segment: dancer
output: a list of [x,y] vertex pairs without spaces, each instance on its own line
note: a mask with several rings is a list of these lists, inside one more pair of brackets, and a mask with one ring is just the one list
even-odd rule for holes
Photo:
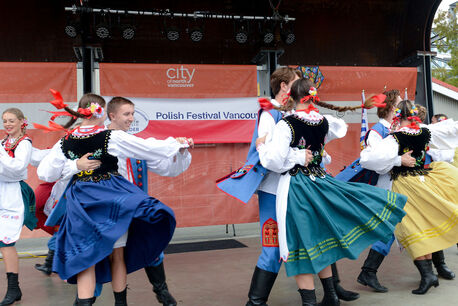
[[[431,253],[444,249],[458,242],[458,226],[452,221],[457,218],[458,206],[456,200],[458,196],[458,169],[446,163],[437,163],[433,168],[425,169],[424,165],[426,150],[431,138],[431,131],[426,128],[420,128],[415,122],[420,120],[416,116],[417,110],[414,104],[407,100],[399,102],[396,112],[401,129],[384,139],[377,146],[369,146],[361,152],[361,163],[363,167],[381,173],[390,173],[393,181],[392,190],[408,196],[408,200],[405,208],[407,215],[396,228],[395,234],[397,238],[413,259],[421,275],[421,280],[419,288],[411,292],[415,294],[424,294],[433,286],[437,287],[439,283],[437,278],[432,271]],[[404,152],[410,153],[415,160],[406,165],[398,166],[396,162]]]
[[0,147],[0,231],[0,251],[2,254],[7,276],[7,291],[5,297],[0,303],[1,306],[11,305],[16,301],[22,300],[22,293],[18,282],[19,264],[18,254],[14,245],[19,238],[23,225],[26,225],[32,231],[36,225],[36,219],[34,215],[35,205],[35,199],[33,190],[23,181],[27,179],[27,167],[31,158],[32,148],[31,139],[27,136],[26,131],[27,122],[21,110],[17,108],[9,108],[4,111],[2,115],[3,123],[7,136],[3,140]]
[[[48,249],[47,255],[43,264],[35,264],[35,268],[48,276],[52,274],[52,265],[54,257],[56,234],[58,226],[49,227],[45,225],[47,218],[65,190],[72,176],[81,171],[87,171],[98,168],[101,164],[99,160],[88,159],[90,152],[75,161],[68,161],[62,176],[57,182],[46,182],[42,183],[35,189],[36,203],[36,215],[38,220],[37,227],[50,234],[51,236],[47,243]],[[40,150],[33,147],[31,165],[37,167],[43,158],[49,153],[50,149]]]
[[[117,164],[118,158],[123,159],[131,156],[139,159],[166,158],[176,155],[181,148],[188,147],[170,138],[163,141],[151,139],[144,140],[121,131],[106,130],[102,125],[106,117],[104,98],[94,94],[86,94],[80,99],[78,112],[71,110],[62,100],[59,93],[58,98],[52,102],[57,108],[64,108],[72,116],[82,118],[81,126],[71,131],[53,147],[50,154],[43,159],[37,171],[40,179],[50,182],[59,178],[68,159],[76,159],[87,153],[92,153],[92,157],[101,161],[100,168],[79,172],[68,186],[58,205],[65,204],[66,208],[56,239],[56,254],[54,259],[53,268],[61,278],[72,284],[78,283],[78,305],[92,305],[95,286],[96,282],[103,283],[112,281],[116,305],[127,305],[126,294],[125,274],[145,267],[161,254],[171,239],[175,226],[175,219],[172,210],[157,200],[151,197],[119,175]],[[114,248],[125,245],[125,261],[116,266],[110,266],[109,256]],[[69,127],[77,119],[72,119],[65,127]]]
[[[183,151],[167,159],[147,160],[138,160],[129,158],[125,159],[118,159],[118,165],[119,171],[122,176],[143,190],[148,194],[148,170],[162,176],[177,176],[186,170],[189,166],[191,162],[191,154],[186,150],[182,149]],[[107,128],[113,130],[119,130],[128,131],[134,119],[135,106],[133,102],[123,97],[114,97],[109,102],[107,108],[107,112],[110,122]],[[168,306],[177,305],[175,298],[170,293],[166,282],[166,278],[163,261],[164,255],[162,252],[159,257],[152,262],[149,266],[145,267],[145,271],[150,282],[153,286],[153,290],[159,303]],[[123,253],[123,248],[119,248],[113,250],[113,258],[117,257],[122,259]],[[176,140],[183,143],[187,142],[193,147],[193,140],[189,138],[180,138]]]
[[[451,163],[454,161],[456,148],[454,149],[445,149],[429,148],[426,153],[425,160],[425,167],[430,167],[435,168],[434,164],[438,162],[447,162]],[[445,279],[450,280],[455,279],[455,273],[446,265],[445,260],[445,255],[442,249],[436,252],[432,253],[432,260],[433,264],[437,271],[438,275]],[[427,116],[427,111],[424,106],[415,104],[415,105],[418,110],[418,115],[420,122],[424,122]],[[440,126],[444,126],[447,130],[449,125],[446,121],[447,119],[441,120],[435,123],[441,122],[439,125],[435,124],[434,126],[422,124],[420,124],[420,127],[431,129],[433,130]],[[441,142],[447,143],[453,147],[449,140],[443,137],[442,136]]]
[[344,121],[333,117],[320,115],[312,102],[323,107],[341,111],[352,110],[361,107],[338,107],[319,101],[311,80],[301,79],[292,84],[290,100],[296,105],[296,113],[284,118],[276,125],[271,142],[264,144],[264,139],[260,138],[257,142],[261,164],[272,171],[280,172],[287,153],[290,147],[307,148],[313,153],[307,156],[306,164],[298,164],[281,176],[277,192],[277,215],[279,227],[280,256],[285,262],[287,275],[295,277],[301,296],[303,305],[317,305],[312,275],[318,273],[324,288],[325,294],[321,305],[340,305],[334,286],[330,265],[343,257],[355,259],[365,247],[378,240],[389,240],[396,224],[401,220],[405,213],[402,209],[406,201],[405,197],[376,187],[357,183],[345,183],[332,178],[320,167],[325,141],[343,137],[346,133],[347,127]]

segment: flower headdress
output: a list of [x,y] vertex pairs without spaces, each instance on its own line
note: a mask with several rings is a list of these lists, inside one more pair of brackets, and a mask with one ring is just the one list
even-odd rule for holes
[[300,101],[300,103],[305,103],[309,101],[309,100],[314,103],[316,101],[320,101],[320,99],[317,95],[317,89],[314,87],[310,87],[308,93],[308,95],[304,96]]

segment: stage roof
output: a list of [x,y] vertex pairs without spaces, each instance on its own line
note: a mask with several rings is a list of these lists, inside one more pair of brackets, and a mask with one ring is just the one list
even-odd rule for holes
[[[441,0],[410,0],[400,1],[390,0],[348,1],[330,0],[282,0],[279,6],[279,14],[297,18],[293,23],[297,42],[287,46],[282,42],[268,48],[284,49],[284,53],[280,59],[281,64],[306,64],[358,66],[399,66],[401,62],[418,51],[430,51],[429,39],[433,18]],[[250,38],[249,43],[241,45],[234,41],[234,22],[230,20],[212,19],[198,20],[205,30],[204,39],[197,43],[190,40],[184,30],[195,25],[191,18],[174,18],[173,22],[167,21],[168,26],[172,24],[181,29],[182,38],[177,41],[169,41],[163,36],[164,17],[139,16],[133,17],[111,15],[111,22],[123,21],[134,22],[136,26],[136,38],[130,41],[122,39],[118,29],[111,39],[102,40],[92,37],[89,42],[102,48],[105,62],[115,62],[233,64],[249,64],[263,46],[258,39]],[[60,62],[77,61],[72,47],[81,44],[80,39],[69,39],[64,32],[65,25],[75,17],[71,12],[65,12],[63,8],[75,4],[80,5],[80,1],[2,1],[0,12],[0,35],[2,42],[0,57],[2,61],[45,61]],[[183,1],[179,0],[139,1],[104,0],[100,1],[88,1],[87,5],[98,8],[141,10],[169,10],[173,12],[190,13],[197,11],[234,15],[272,16],[273,12],[270,4],[276,5],[279,0],[265,0]],[[249,27],[253,38],[260,30],[259,25],[252,23]],[[90,18],[91,24],[99,21],[99,16]]]

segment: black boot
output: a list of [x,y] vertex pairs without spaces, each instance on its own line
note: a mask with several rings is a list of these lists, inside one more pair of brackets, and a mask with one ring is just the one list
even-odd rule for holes
[[49,276],[52,272],[52,267],[54,255],[54,250],[48,250],[48,253],[46,258],[44,264],[35,264],[35,268],[40,271],[44,273]]
[[298,290],[301,296],[302,304],[302,306],[316,306],[317,304],[316,299],[315,290],[300,289]]
[[340,281],[338,273],[336,264],[335,263],[331,265],[332,270],[332,274],[334,283],[334,287],[336,291],[337,295],[340,300],[348,301],[352,301],[357,299],[359,298],[359,294],[355,292],[345,290],[342,286],[339,285]]
[[77,298],[77,304],[75,305],[80,306],[89,306],[93,305],[94,301],[95,301],[93,296],[92,298],[82,299]]
[[321,303],[319,303],[319,306],[338,306],[340,305],[340,301],[338,297],[334,287],[333,279],[334,278],[331,277],[327,278],[323,278],[325,279],[320,278],[324,291],[324,295],[323,299]]
[[[76,295],[73,306],[78,306],[78,296]],[[94,304],[97,298],[98,297],[92,297],[92,303]]]
[[168,290],[163,263],[159,264],[161,265],[155,266],[151,266],[145,267],[145,271],[151,284],[153,285],[153,290],[156,294],[157,299],[159,303],[163,304],[165,306],[173,306],[177,305],[177,303],[173,296],[172,296]]
[[419,288],[415,290],[411,290],[413,294],[425,294],[432,286],[436,287],[439,286],[439,282],[437,276],[433,273],[432,266],[432,260],[415,260],[414,263],[419,271],[421,275],[421,280]]
[[0,301],[0,306],[4,306],[13,304],[16,301],[20,301],[22,296],[22,293],[19,286],[18,278],[18,274],[16,273],[7,273],[7,291],[5,297],[1,303]]
[[276,273],[264,270],[256,266],[253,274],[249,292],[248,295],[249,299],[245,306],[259,306],[257,305],[267,306],[267,301],[272,288],[278,274]]
[[377,292],[387,292],[389,289],[381,285],[378,280],[376,274],[379,267],[384,260],[385,256],[372,249],[371,249],[366,260],[363,265],[362,270],[357,279],[358,282],[363,285],[368,286],[372,288]]
[[117,306],[127,306],[127,287],[121,292],[112,292],[114,293],[115,303],[114,305]]
[[447,266],[445,262],[444,252],[443,251],[440,251],[432,253],[432,261],[437,271],[438,275],[445,279],[450,280],[454,279],[455,277],[455,273],[449,268]]

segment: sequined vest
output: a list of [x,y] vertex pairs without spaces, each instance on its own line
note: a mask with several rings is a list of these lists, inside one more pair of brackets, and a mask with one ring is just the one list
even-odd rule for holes
[[87,153],[94,153],[89,159],[96,159],[101,161],[101,166],[93,171],[82,171],[75,175],[76,180],[97,182],[101,180],[105,180],[111,178],[111,175],[119,175],[118,170],[118,158],[107,153],[107,148],[111,133],[111,130],[106,130],[95,134],[79,136],[70,134],[68,137],[64,137],[61,146],[64,155],[69,159],[73,160],[78,159]]
[[391,176],[393,180],[399,177],[399,175],[405,176],[410,175],[421,175],[426,174],[429,169],[425,169],[425,162],[427,146],[430,140],[431,135],[429,130],[426,128],[421,128],[419,134],[413,134],[402,131],[396,132],[392,134],[395,139],[399,145],[399,149],[398,154],[402,155],[407,152],[412,151],[411,156],[415,158],[416,162],[414,167],[407,167],[403,166],[395,167],[391,170]]
[[299,171],[308,176],[310,175],[323,177],[327,174],[320,165],[322,161],[322,155],[324,151],[324,140],[329,128],[328,120],[324,117],[317,123],[305,120],[295,115],[292,115],[282,119],[288,124],[292,134],[292,139],[290,145],[292,148],[296,147],[300,149],[307,149],[312,150],[313,158],[306,168],[302,165],[297,165],[290,170],[289,171],[290,175],[295,176]]

